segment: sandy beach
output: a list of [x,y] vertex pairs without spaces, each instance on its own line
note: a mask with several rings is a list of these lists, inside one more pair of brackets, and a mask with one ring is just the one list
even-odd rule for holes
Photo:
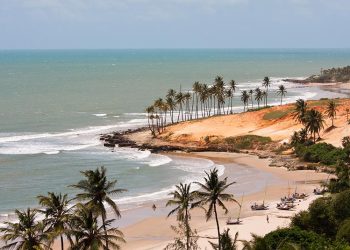
[[[224,164],[226,168],[224,176],[230,178],[234,174],[230,168],[230,164],[238,164],[250,168],[256,168],[271,174],[276,178],[280,180],[280,184],[271,184],[267,183],[266,190],[244,196],[241,214],[243,221],[243,225],[235,225],[227,226],[226,222],[229,217],[235,218],[238,214],[238,206],[235,204],[227,204],[230,210],[229,214],[225,215],[222,210],[219,215],[221,229],[230,228],[230,233],[234,236],[236,232],[239,232],[238,240],[251,240],[251,232],[261,236],[280,227],[285,227],[289,225],[291,216],[300,211],[307,209],[309,205],[316,197],[312,194],[312,190],[318,186],[320,182],[327,179],[330,175],[323,173],[317,173],[313,171],[306,170],[300,171],[288,171],[284,168],[273,168],[268,166],[270,159],[260,159],[256,156],[243,154],[231,153],[222,153],[204,152],[187,154],[183,153],[172,153],[172,155],[186,155],[210,159],[220,164]],[[166,218],[165,213],[165,200],[157,203],[159,211],[154,212],[152,216],[122,228],[128,243],[123,246],[123,249],[163,249],[175,236],[169,225],[177,225],[174,217]],[[191,226],[196,229],[201,237],[216,237],[216,232],[215,223],[213,218],[206,223],[203,210],[199,209],[195,209],[191,211],[192,218],[191,221]],[[307,199],[300,202],[293,211],[282,211],[277,209],[276,205],[280,198],[294,192],[297,186],[297,192],[304,192],[310,195]],[[265,203],[269,205],[270,209],[265,211],[251,211],[250,206],[253,202],[257,201],[262,202],[265,196]],[[199,239],[199,244],[202,249],[209,247],[207,239]],[[143,208],[150,210],[151,203]],[[269,224],[266,220],[266,215],[269,215]],[[242,197],[235,197],[240,202]],[[128,216],[127,211],[124,216]]]

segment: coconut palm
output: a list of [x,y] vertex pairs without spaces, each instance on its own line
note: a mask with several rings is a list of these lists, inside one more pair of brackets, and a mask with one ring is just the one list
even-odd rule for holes
[[284,96],[285,98],[285,96],[287,92],[287,91],[284,85],[279,85],[277,92],[277,95],[281,96],[281,106],[282,104],[282,100]]
[[[220,235],[221,239],[221,249],[226,250],[235,250],[237,249],[236,242],[237,244],[238,232],[236,232],[235,237],[233,240],[229,232],[230,229],[227,229]],[[213,249],[218,249],[218,245],[214,243],[210,242],[211,246],[212,244]]]
[[184,184],[180,183],[179,185],[176,185],[176,190],[170,193],[172,197],[166,204],[166,206],[176,206],[174,209],[169,212],[168,217],[176,212],[177,216],[177,220],[184,223],[186,228],[186,249],[189,250],[190,248],[190,240],[191,234],[190,236],[191,230],[189,224],[190,217],[189,210],[191,206],[191,203],[194,201],[195,197],[194,192],[191,192],[191,184]]
[[260,103],[263,98],[263,94],[260,88],[259,87],[255,89],[255,100],[256,100],[258,104],[258,108],[260,108]]
[[295,107],[293,113],[293,118],[297,121],[305,125],[305,115],[307,111],[307,105],[306,101],[302,99],[298,99],[295,104]]
[[5,241],[5,246],[1,249],[7,249],[30,250],[40,250],[48,248],[47,241],[47,237],[44,233],[44,224],[41,222],[37,222],[36,219],[37,212],[34,210],[29,208],[25,211],[14,210],[19,222],[5,222],[5,227],[0,228],[0,232],[2,233],[1,240]]
[[251,102],[251,106],[253,109],[253,94],[254,92],[251,88],[248,93],[249,93]]
[[190,106],[191,94],[188,92],[184,94],[185,110],[186,110],[185,113],[185,120],[189,120],[190,118],[191,113],[190,112]]
[[166,98],[166,103],[168,107],[170,112],[171,122],[172,123],[174,123],[174,121],[173,117],[174,111],[176,107],[176,101],[175,103],[174,98],[169,96],[169,97]]
[[85,178],[77,183],[76,185],[72,185],[72,187],[82,190],[83,192],[76,195],[77,199],[82,201],[86,201],[85,205],[91,208],[96,214],[101,215],[106,239],[106,246],[108,250],[108,238],[106,226],[106,209],[104,203],[107,203],[112,209],[118,218],[122,217],[121,216],[120,211],[116,203],[111,199],[110,195],[113,195],[128,191],[124,189],[116,189],[115,186],[117,184],[117,180],[108,181],[106,175],[106,170],[103,166],[94,170],[89,170],[81,172]]
[[147,117],[148,119],[148,125],[151,132],[154,137],[155,135],[154,125],[153,121],[155,109],[153,105],[152,105],[148,107],[147,106],[146,111],[148,115]]
[[230,113],[232,114],[232,101],[234,96],[234,92],[235,93],[237,89],[237,85],[235,81],[233,80],[232,79],[229,83],[229,89],[230,89],[232,93],[231,100],[231,109]]
[[236,182],[227,183],[227,178],[222,179],[224,180],[219,180],[218,171],[219,169],[215,168],[209,172],[205,172],[206,176],[204,179],[204,184],[198,182],[194,182],[202,188],[198,191],[195,191],[195,195],[198,197],[199,201],[192,206],[201,206],[208,205],[208,209],[206,211],[206,219],[209,220],[212,216],[214,212],[216,222],[218,239],[218,246],[221,250],[220,229],[217,211],[217,206],[221,207],[227,215],[228,210],[224,203],[224,202],[233,202],[238,203],[234,198],[232,194],[225,193],[226,189],[230,186]]
[[224,82],[222,77],[221,76],[217,76],[214,81],[215,91],[216,89],[215,93],[217,98],[217,114],[221,114],[221,108],[224,102]]
[[227,107],[227,114],[231,113],[232,115],[232,105],[233,93],[231,89],[227,89],[225,92],[226,96],[229,100]]
[[336,116],[337,110],[337,106],[334,100],[330,100],[327,105],[326,111],[325,112],[327,116],[331,119],[332,123],[332,127],[334,127],[334,120]]
[[266,76],[267,77],[264,77],[263,81],[262,86],[266,88],[266,93],[265,102],[265,106],[267,106],[267,100],[268,94],[268,90],[271,84],[270,78]]
[[[201,89],[201,84],[197,81],[193,84],[192,88],[193,94],[192,100],[193,98],[192,103],[196,102],[195,103],[195,116],[197,120],[198,118],[198,98],[199,100],[198,96]],[[193,111],[193,106],[192,104],[192,108],[191,115]]]
[[248,109],[248,104],[250,96],[249,95],[247,91],[245,90],[241,92],[241,101],[243,102],[244,106],[244,113],[246,110],[246,106]]
[[53,241],[58,235],[60,237],[61,245],[61,249],[64,250],[64,245],[63,236],[67,231],[69,227],[69,222],[71,218],[71,210],[68,206],[70,201],[68,200],[67,195],[57,194],[50,192],[49,191],[48,196],[38,196],[39,202],[43,209],[38,210],[45,215],[44,224],[48,227],[47,231]]
[[110,228],[111,223],[115,220],[107,220],[102,222],[100,226],[94,210],[93,211],[92,207],[87,207],[81,204],[77,204],[77,210],[71,222],[73,226],[69,233],[74,236],[75,236],[76,242],[72,242],[71,250],[98,250],[102,248],[105,249],[120,249],[119,242],[125,242],[122,232],[115,228]]
[[181,91],[176,94],[175,99],[176,103],[180,106],[179,107],[177,122],[179,122],[180,116],[181,113],[182,122],[184,120],[183,117],[183,107],[184,99],[184,95]]
[[310,109],[312,110],[307,111],[305,115],[305,124],[306,130],[310,132],[310,134],[314,134],[313,135],[314,144],[316,141],[316,133],[319,134],[320,130],[323,129],[324,125],[324,119],[322,113],[314,109]]

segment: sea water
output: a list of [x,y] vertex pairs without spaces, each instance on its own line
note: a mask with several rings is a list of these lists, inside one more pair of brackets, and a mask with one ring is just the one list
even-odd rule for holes
[[[261,86],[262,79],[266,76],[270,76],[272,80],[270,103],[278,104],[280,100],[274,93],[283,78],[296,77],[303,77],[320,72],[321,68],[344,66],[350,64],[350,50],[342,49],[255,49],[251,50],[243,49],[202,49],[198,50],[184,49],[177,50],[34,50],[0,51],[0,213],[5,214],[37,204],[36,196],[50,191],[67,193],[72,196],[76,191],[68,186],[77,182],[82,178],[80,171],[91,169],[104,165],[108,170],[108,178],[118,179],[117,187],[129,189],[127,192],[113,198],[121,204],[135,204],[163,198],[180,182],[201,181],[205,171],[217,166],[222,174],[225,167],[216,165],[211,161],[202,159],[170,157],[152,154],[148,151],[138,151],[137,149],[117,148],[113,151],[104,147],[99,140],[99,134],[111,131],[117,131],[144,126],[147,122],[145,107],[151,104],[157,97],[163,97],[169,88],[190,92],[192,84],[196,81],[212,84],[216,75],[222,75],[225,81],[236,80],[239,88],[234,99],[235,111],[241,111],[240,91]],[[283,102],[290,102],[298,98],[313,99],[317,95],[326,97],[331,93],[319,91],[314,88],[300,88],[297,84],[286,83],[288,93]],[[239,178],[245,170],[237,165],[237,185],[240,185]]]

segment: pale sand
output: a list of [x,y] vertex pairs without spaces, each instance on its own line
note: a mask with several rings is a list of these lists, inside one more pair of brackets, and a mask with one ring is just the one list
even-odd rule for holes
[[[217,116],[198,120],[183,122],[168,126],[165,131],[155,139],[151,138],[149,131],[136,133],[129,135],[130,138],[140,144],[145,143],[150,143],[156,145],[176,145],[197,147],[206,145],[204,138],[208,136],[212,136],[220,138],[245,135],[256,135],[269,137],[275,141],[279,141],[288,142],[294,131],[300,130],[303,126],[294,120],[292,112],[294,108],[294,104],[277,106],[257,111],[221,116]],[[324,131],[323,129],[320,134],[323,141],[337,146],[341,146],[342,137],[350,135],[350,126],[347,121],[346,108],[350,107],[350,99],[337,99],[338,106],[337,114],[334,123],[335,128],[328,130],[331,125],[331,120],[324,115],[325,121]],[[309,107],[316,109],[324,114],[328,100],[323,101],[308,101]],[[270,112],[288,112],[284,117],[268,120],[263,117]]]
[[[312,195],[306,200],[301,202],[294,211],[281,211],[276,209],[276,204],[280,197],[287,195],[288,191],[292,193],[295,187],[295,183],[298,183],[298,192],[304,192],[311,194],[313,189],[319,186],[319,182],[328,178],[330,175],[323,173],[316,173],[312,171],[298,171],[290,172],[283,168],[272,168],[268,166],[269,160],[265,159],[259,159],[255,156],[232,153],[206,153],[187,154],[181,153],[179,155],[188,155],[198,157],[204,157],[215,161],[221,164],[236,163],[250,167],[254,167],[268,172],[281,179],[286,184],[276,185],[268,185],[266,189],[266,198],[265,202],[272,208],[266,211],[250,211],[250,205],[255,201],[261,201],[265,195],[265,190],[244,197],[243,207],[241,216],[243,218],[243,224],[238,226],[229,226],[232,237],[239,230],[239,240],[250,240],[252,232],[262,236],[280,227],[285,227],[289,225],[290,219],[285,217],[290,217],[297,212],[307,208],[311,201],[316,197]],[[125,235],[127,242],[122,249],[163,249],[168,243],[172,241],[174,234],[170,229],[170,225],[176,225],[175,217],[166,218],[163,214],[163,216],[153,216],[122,229]],[[216,237],[216,230],[214,218],[206,222],[203,211],[199,209],[195,209],[191,211],[192,217],[191,222],[191,226],[197,230],[200,236]],[[236,218],[238,211],[238,206],[234,204],[229,204],[230,212],[227,216],[220,210],[220,222],[221,230],[227,227],[226,222],[228,217]],[[200,239],[199,243],[202,248],[208,247],[208,239]],[[270,223],[266,223],[266,213],[270,218]],[[225,172],[230,173],[228,164]],[[158,206],[164,206],[165,202],[158,204]],[[236,200],[240,201],[239,196]],[[288,183],[290,183],[290,189]]]

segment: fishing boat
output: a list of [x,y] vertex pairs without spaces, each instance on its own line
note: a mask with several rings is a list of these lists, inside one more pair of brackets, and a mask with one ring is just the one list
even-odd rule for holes
[[228,225],[238,225],[242,223],[244,221],[240,220],[240,216],[243,203],[244,194],[243,193],[241,203],[239,205],[239,210],[238,214],[237,219],[233,219],[229,218],[226,223]]

